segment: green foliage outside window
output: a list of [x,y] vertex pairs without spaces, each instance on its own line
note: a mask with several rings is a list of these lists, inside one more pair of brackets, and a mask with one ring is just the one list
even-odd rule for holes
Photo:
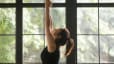
[[[13,36],[0,36],[0,63],[5,63],[10,62],[8,63],[15,62],[15,37]],[[0,34],[9,34],[14,33],[15,30],[13,30],[14,28],[14,24],[13,26],[14,23],[11,17],[13,17],[10,15],[14,15],[11,13],[15,10],[13,9],[0,9]]]

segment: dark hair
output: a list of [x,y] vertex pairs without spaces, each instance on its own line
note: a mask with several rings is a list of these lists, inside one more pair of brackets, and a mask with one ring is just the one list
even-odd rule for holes
[[64,29],[60,29],[60,32],[57,34],[61,36],[61,38],[57,39],[55,39],[56,45],[60,46],[65,45],[67,40],[68,40],[68,36],[67,38],[68,34],[67,31]]

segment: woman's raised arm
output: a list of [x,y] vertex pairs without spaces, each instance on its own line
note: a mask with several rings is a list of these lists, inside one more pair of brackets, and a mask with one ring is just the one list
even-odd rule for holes
[[56,46],[54,42],[54,39],[51,33],[50,29],[52,26],[51,22],[52,22],[50,18],[50,11],[51,1],[50,0],[46,0],[45,5],[45,31],[47,40],[47,44],[48,50],[49,52],[53,52],[54,51]]

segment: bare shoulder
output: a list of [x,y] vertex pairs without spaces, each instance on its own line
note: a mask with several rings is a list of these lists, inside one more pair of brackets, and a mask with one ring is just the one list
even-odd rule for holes
[[48,52],[52,53],[53,52],[56,50],[56,44],[52,44],[51,46],[49,45],[47,45]]
[[47,46],[48,52],[52,53],[53,52],[56,50],[56,45],[54,40],[53,39],[49,41],[47,38]]

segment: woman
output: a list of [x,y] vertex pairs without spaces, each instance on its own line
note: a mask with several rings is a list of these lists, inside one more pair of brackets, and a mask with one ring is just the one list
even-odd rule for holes
[[50,14],[50,10],[49,10],[51,5],[51,1],[50,0],[46,0],[45,7],[45,31],[47,40],[47,44],[46,49],[45,47],[41,54],[41,56],[42,64],[58,64],[60,55],[60,49],[59,51],[60,46],[62,46],[66,44],[69,45],[70,44],[71,45],[69,49],[67,50],[66,50],[65,54],[66,56],[70,55],[71,52],[74,47],[74,40],[70,37],[70,33],[68,29],[64,28],[65,29],[62,28],[58,29],[54,29],[52,25],[52,22]]

